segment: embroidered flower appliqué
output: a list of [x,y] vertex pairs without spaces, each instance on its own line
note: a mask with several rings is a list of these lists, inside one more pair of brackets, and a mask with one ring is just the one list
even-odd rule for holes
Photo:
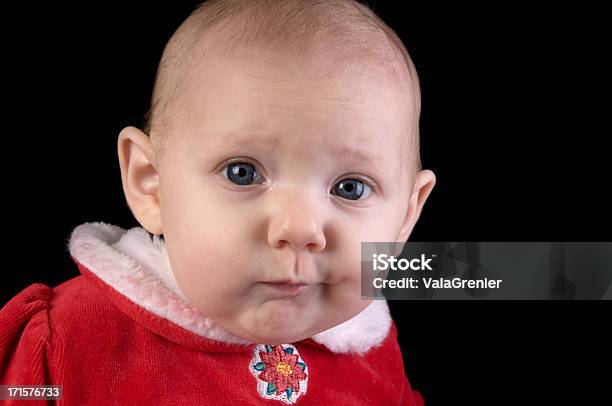
[[279,400],[289,404],[296,402],[299,397],[307,391],[307,386],[308,376],[306,372],[306,364],[299,355],[296,347],[290,344],[276,345],[265,345],[261,344],[256,346],[253,351],[254,355],[249,366],[250,370],[257,379],[257,388],[260,395],[265,398]]

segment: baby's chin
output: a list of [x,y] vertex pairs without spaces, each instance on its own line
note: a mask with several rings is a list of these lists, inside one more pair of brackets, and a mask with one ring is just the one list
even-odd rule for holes
[[286,344],[298,342],[306,338],[310,337],[315,334],[306,333],[302,331],[264,331],[263,334],[259,334],[259,332],[253,332],[257,334],[251,334],[247,331],[246,333],[247,337],[243,337],[247,340],[258,344],[268,344],[273,345]]
[[282,300],[276,300],[267,302],[246,310],[234,320],[224,323],[227,330],[238,336],[255,343],[272,345],[293,343],[310,337],[326,329],[325,322],[325,311],[317,306],[300,307]]

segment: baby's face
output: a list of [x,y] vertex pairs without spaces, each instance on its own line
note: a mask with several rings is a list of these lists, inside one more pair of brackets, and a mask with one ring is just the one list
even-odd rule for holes
[[[274,344],[292,342],[309,337],[352,318],[372,302],[361,298],[360,275],[360,249],[362,241],[397,241],[405,219],[412,185],[401,142],[407,135],[407,115],[391,81],[387,83],[370,70],[370,75],[347,71],[317,75],[280,57],[245,54],[239,60],[220,57],[202,73],[195,73],[190,86],[182,96],[176,108],[164,155],[159,165],[159,195],[164,237],[177,283],[190,302],[205,315],[236,335],[252,341]],[[272,284],[283,281],[308,284],[302,290]]]

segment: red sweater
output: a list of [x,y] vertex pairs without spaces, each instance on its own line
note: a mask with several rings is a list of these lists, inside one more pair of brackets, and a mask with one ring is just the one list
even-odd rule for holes
[[78,405],[99,404],[210,404],[271,405],[291,404],[314,405],[423,405],[421,394],[412,390],[405,374],[395,326],[385,300],[376,300],[361,313],[345,323],[301,341],[278,346],[250,343],[224,330],[188,304],[173,279],[162,240],[151,240],[143,228],[125,229],[102,223],[86,223],[74,229],[69,242],[70,253],[81,274],[53,288],[39,283],[33,284],[18,294],[0,310],[0,385],[63,385],[63,398],[58,404]]

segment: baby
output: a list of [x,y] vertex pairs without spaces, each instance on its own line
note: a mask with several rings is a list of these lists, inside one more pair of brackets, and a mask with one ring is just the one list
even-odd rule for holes
[[421,169],[419,154],[420,91],[416,71],[400,38],[365,5],[351,0],[211,0],[200,5],[174,33],[163,53],[144,130],[127,126],[119,135],[118,150],[123,188],[129,207],[141,226],[129,230],[99,222],[81,224],[71,234],[68,249],[82,275],[53,288],[35,283],[14,297],[0,312],[0,385],[62,385],[65,404],[341,404],[421,405],[422,399],[406,378],[395,326],[385,300],[364,299],[361,295],[361,241],[406,242],[436,181],[433,172]]

